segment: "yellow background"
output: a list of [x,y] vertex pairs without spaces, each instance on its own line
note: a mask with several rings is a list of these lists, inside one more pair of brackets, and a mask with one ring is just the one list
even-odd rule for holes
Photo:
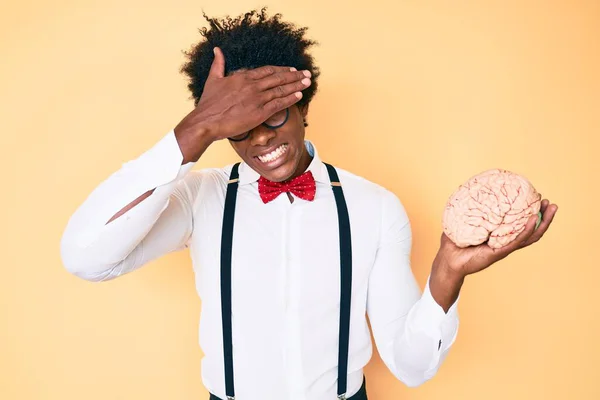
[[[313,52],[323,71],[319,91],[310,108],[308,134],[325,160],[388,187],[400,196],[414,225],[414,273],[423,286],[439,241],[441,216],[446,199],[457,186],[472,175],[494,166],[525,174],[542,194],[561,206],[554,225],[541,242],[466,280],[460,304],[461,326],[457,342],[435,379],[411,390],[393,378],[376,354],[366,370],[370,399],[600,399],[600,323],[598,239],[600,100],[600,1],[371,1],[355,4],[308,0],[272,2],[270,10],[283,12],[285,18],[310,27],[308,34],[322,43]],[[3,3],[0,15],[0,108],[3,228],[0,291],[0,399],[208,399],[201,382],[197,328],[199,309],[188,253],[171,254],[134,273],[108,283],[94,284],[73,277],[63,269],[59,255],[59,239],[69,216],[95,186],[127,160],[138,156],[169,131],[193,107],[179,68],[184,60],[182,51],[200,39],[197,29],[203,25],[202,8],[210,15],[237,14],[265,4],[253,1],[34,1]],[[196,168],[225,165],[237,159],[227,143],[222,141],[211,147]]]

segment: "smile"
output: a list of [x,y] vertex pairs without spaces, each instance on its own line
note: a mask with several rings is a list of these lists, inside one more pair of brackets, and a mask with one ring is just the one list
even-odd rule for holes
[[288,146],[287,144],[283,144],[271,152],[267,154],[256,156],[257,159],[263,163],[269,163],[278,159],[287,152]]

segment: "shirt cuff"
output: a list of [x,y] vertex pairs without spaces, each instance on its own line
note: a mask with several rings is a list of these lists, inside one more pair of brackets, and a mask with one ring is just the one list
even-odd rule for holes
[[[133,168],[142,177],[141,182],[144,190],[149,190],[165,184],[174,180],[178,177],[182,166],[183,155],[175,137],[174,130],[172,130],[152,147],[136,159],[128,162],[123,165],[123,172],[127,173]],[[188,166],[194,163],[187,163],[186,166]]]
[[421,297],[411,311],[409,316],[410,322],[410,330],[411,334],[415,339],[422,336],[429,338],[431,356],[429,367],[425,373],[427,378],[431,378],[436,372],[439,367],[441,361],[445,356],[456,339],[458,328],[458,311],[457,313],[458,298],[445,314],[443,309],[435,300],[430,292],[429,283],[430,276],[428,278],[427,283]]
[[441,336],[442,326],[448,322],[451,322],[457,318],[457,309],[460,296],[457,299],[451,306],[446,314],[443,309],[434,299],[430,291],[429,282],[430,278],[429,276],[423,293],[413,312],[413,322],[412,327],[416,330],[420,330],[424,332],[429,336],[433,338],[437,338]]

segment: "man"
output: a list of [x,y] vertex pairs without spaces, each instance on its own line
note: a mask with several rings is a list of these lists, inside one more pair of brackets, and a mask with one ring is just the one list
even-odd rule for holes
[[[150,150],[129,162],[96,188],[70,219],[60,245],[66,270],[86,280],[105,281],[126,274],[166,253],[189,247],[202,306],[199,342],[206,356],[202,361],[203,381],[213,399],[295,399],[324,400],[338,398],[367,399],[363,369],[373,353],[366,316],[370,316],[374,339],[385,364],[396,377],[410,387],[420,385],[435,375],[456,338],[458,326],[457,301],[465,277],[538,240],[546,232],[558,207],[543,200],[543,221],[536,231],[534,216],[514,243],[496,252],[484,245],[461,250],[443,236],[424,291],[420,291],[410,268],[411,226],[402,204],[393,193],[364,179],[324,163],[312,143],[304,140],[309,103],[316,91],[319,72],[307,50],[315,43],[305,38],[305,30],[282,21],[279,15],[268,17],[264,10],[222,20],[207,18],[211,28],[201,30],[204,39],[188,53],[189,60],[182,69],[188,76],[196,107]],[[243,162],[221,168],[190,171],[212,142],[228,139]]]

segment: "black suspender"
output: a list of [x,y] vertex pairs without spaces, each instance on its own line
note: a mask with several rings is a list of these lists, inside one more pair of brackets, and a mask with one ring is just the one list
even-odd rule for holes
[[232,337],[231,302],[231,266],[232,250],[233,232],[235,209],[239,179],[238,171],[239,163],[236,163],[232,169],[226,192],[225,205],[222,230],[221,251],[221,300],[223,332],[223,341],[226,393],[228,400],[234,400],[233,362]]
[[328,171],[337,207],[339,230],[340,254],[341,289],[340,298],[339,350],[338,361],[338,398],[342,399],[346,399],[348,357],[349,339],[351,298],[352,278],[352,259],[351,236],[350,225],[348,211],[340,181],[336,171],[332,165],[325,163]]
[[[352,276],[352,264],[351,235],[348,211],[340,181],[336,171],[332,165],[324,163],[327,168],[335,198],[338,216],[340,251],[340,270],[341,280],[338,369],[338,399],[346,400],[349,340]],[[223,221],[221,245],[221,294],[223,337],[223,346],[226,393],[228,400],[235,400],[233,372],[232,328],[231,311],[231,267],[233,232],[236,200],[239,181],[238,169],[240,164],[238,163],[233,166],[227,188]]]

